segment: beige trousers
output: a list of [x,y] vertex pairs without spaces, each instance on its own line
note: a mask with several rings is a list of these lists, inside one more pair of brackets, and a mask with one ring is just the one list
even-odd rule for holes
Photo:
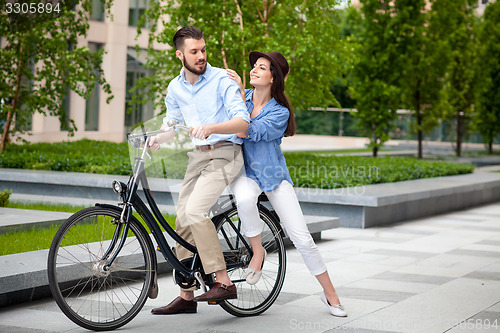
[[[176,231],[181,237],[197,247],[205,274],[208,274],[226,268],[224,259],[215,227],[208,214],[210,209],[217,201],[224,190],[239,174],[243,166],[243,159],[241,146],[234,144],[206,151],[194,150],[188,154],[189,160],[187,169],[179,196],[176,224]],[[192,256],[191,252],[177,244],[177,256],[179,260]]]

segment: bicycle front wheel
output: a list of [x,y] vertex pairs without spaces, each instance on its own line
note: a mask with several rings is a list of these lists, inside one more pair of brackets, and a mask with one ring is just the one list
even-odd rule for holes
[[145,229],[135,218],[131,217],[130,226],[125,243],[118,256],[111,266],[106,270],[104,266],[116,250],[116,244],[107,259],[102,257],[108,251],[115,231],[121,239],[124,227],[120,222],[120,210],[97,206],[85,209],[72,215],[60,228],[56,234],[51,246],[48,259],[48,276],[50,288],[55,301],[68,318],[81,327],[97,331],[115,329],[124,325],[134,318],[143,306],[147,298],[152,279],[153,269],[152,243]]
[[232,281],[236,285],[238,294],[237,299],[225,300],[219,305],[230,314],[241,317],[259,315],[268,309],[274,302],[278,296],[284,282],[286,267],[286,253],[279,221],[265,208],[261,206],[259,210],[260,217],[264,227],[261,234],[262,244],[268,253],[262,267],[262,275],[258,283],[250,286],[246,281],[245,276],[251,257],[248,239],[241,232],[241,222],[235,207],[214,221],[219,237],[221,246],[226,262],[228,273]]

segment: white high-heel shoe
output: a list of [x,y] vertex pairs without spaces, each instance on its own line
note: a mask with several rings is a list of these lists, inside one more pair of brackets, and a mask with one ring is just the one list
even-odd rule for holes
[[261,267],[261,270],[256,270],[252,268],[248,268],[246,273],[245,278],[248,284],[253,285],[254,285],[258,282],[261,277],[262,273],[262,268],[265,260],[267,256],[267,253],[265,249],[264,250],[264,256]]
[[321,299],[325,304],[328,308],[330,313],[334,316],[341,317],[347,317],[347,313],[344,308],[341,304],[339,304],[332,306],[329,303],[324,293],[321,294]]

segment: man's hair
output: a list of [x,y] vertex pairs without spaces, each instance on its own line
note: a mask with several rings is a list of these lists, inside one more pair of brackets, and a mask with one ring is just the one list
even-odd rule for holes
[[204,38],[204,34],[199,28],[192,26],[185,26],[177,31],[173,38],[173,44],[176,50],[180,50],[184,43],[184,39],[190,38],[198,40]]

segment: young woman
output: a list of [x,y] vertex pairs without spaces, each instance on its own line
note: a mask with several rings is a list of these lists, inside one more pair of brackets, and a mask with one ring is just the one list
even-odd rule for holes
[[250,72],[250,83],[255,89],[244,90],[240,77],[232,70],[227,70],[229,76],[239,84],[250,115],[251,120],[247,133],[239,133],[238,136],[244,138],[244,150],[245,172],[231,184],[245,235],[249,238],[254,254],[249,264],[246,279],[249,284],[256,284],[262,273],[262,265],[266,252],[261,243],[262,226],[257,209],[257,198],[264,191],[283,224],[294,245],[301,254],[308,269],[317,279],[323,288],[322,300],[326,305],[333,316],[347,317],[329,277],[326,266],[307,228],[304,217],[294,190],[284,157],[279,146],[283,137],[295,135],[296,128],[293,112],[285,92],[284,80],[289,71],[289,64],[280,52],[263,53],[254,51],[250,53],[249,57],[252,68]]

